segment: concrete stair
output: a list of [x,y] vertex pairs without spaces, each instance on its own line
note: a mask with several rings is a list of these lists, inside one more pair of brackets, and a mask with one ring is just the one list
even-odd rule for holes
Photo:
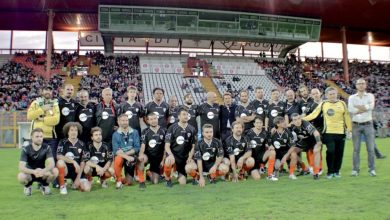
[[215,92],[217,95],[217,101],[219,104],[223,104],[223,100],[222,96],[215,85],[210,77],[198,77],[199,80],[206,92]]

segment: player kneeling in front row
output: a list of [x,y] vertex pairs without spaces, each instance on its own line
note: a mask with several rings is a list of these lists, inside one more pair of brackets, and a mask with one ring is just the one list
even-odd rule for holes
[[[269,143],[268,144],[269,147],[263,158],[263,162],[268,160],[268,180],[274,181],[278,181],[277,175],[274,175],[274,169],[278,170],[283,167],[285,161],[289,162],[289,168],[290,166],[289,174],[290,172],[289,178],[294,180],[298,178],[294,174],[298,158],[296,151],[289,152],[290,148],[295,147],[294,140],[292,133],[286,128],[286,123],[283,117],[278,116],[274,120],[275,129],[270,135],[268,139]],[[276,166],[274,165],[277,160],[281,162]],[[287,155],[288,152],[290,153]]]
[[261,174],[260,170],[262,167],[260,166],[264,163],[263,158],[265,154],[267,147],[268,149],[267,144],[268,132],[264,129],[263,128],[263,119],[259,117],[256,117],[254,121],[254,127],[247,131],[246,137],[247,137],[249,141],[249,145],[252,150],[252,158],[253,156],[255,162],[253,167],[251,171],[251,175],[254,180],[258,180],[261,178]]
[[139,155],[139,159],[141,163],[145,164],[149,163],[150,179],[152,183],[157,184],[160,178],[160,171],[164,164],[164,143],[166,130],[158,125],[158,116],[153,112],[148,114],[147,118],[147,122],[150,126],[142,131],[141,140],[141,147]]
[[[41,185],[40,189],[43,195],[47,195],[51,193],[50,190],[49,183],[53,181],[58,175],[58,170],[55,168],[55,164],[50,146],[43,144],[43,130],[40,128],[34,128],[31,133],[31,139],[32,143],[27,146],[23,147],[21,154],[19,165],[19,170],[18,179],[21,184],[24,185],[24,193],[27,197],[32,195],[32,189],[31,185],[35,182],[39,182]],[[45,165],[46,159],[48,162],[46,166]]]
[[320,133],[316,129],[310,122],[302,120],[300,115],[295,112],[292,116],[292,124],[291,131],[296,134],[297,142],[295,147],[290,149],[290,151],[296,151],[294,152],[299,153],[302,151],[308,152],[309,150],[313,149],[314,158],[309,158],[314,162],[313,177],[315,180],[319,180],[319,175],[321,155],[321,149],[322,145]]
[[255,162],[252,156],[252,150],[248,144],[248,139],[242,135],[244,130],[244,125],[238,121],[232,122],[232,135],[228,137],[225,141],[226,146],[226,150],[229,156],[230,161],[233,174],[233,179],[232,177],[233,182],[237,182],[239,178],[243,179],[245,175],[245,172],[250,171],[254,165]]
[[111,165],[113,157],[112,153],[109,149],[109,147],[106,143],[102,142],[102,131],[100,127],[93,127],[91,130],[91,138],[92,142],[88,145],[89,155],[89,159],[86,163],[84,170],[87,178],[92,185],[92,178],[96,176],[99,177],[102,188],[108,188],[107,179],[114,175],[114,171]]
[[73,180],[72,189],[78,189],[82,191],[90,191],[90,185],[89,183],[83,174],[85,163],[88,159],[88,155],[89,153],[86,149],[85,143],[78,139],[78,137],[82,132],[82,126],[77,122],[67,122],[63,128],[63,133],[67,138],[62,139],[59,143],[57,150],[57,166],[59,173],[58,177],[58,181],[60,186],[60,194],[67,194],[67,188],[65,182],[65,178]]
[[196,135],[195,128],[188,124],[188,107],[180,107],[178,111],[178,116],[179,122],[175,123],[169,127],[166,133],[165,140],[165,151],[167,156],[165,160],[164,169],[164,173],[167,187],[172,187],[173,185],[171,179],[172,169],[175,169],[178,173],[178,179],[179,183],[183,185],[186,184],[186,178],[187,172],[193,179],[193,184],[197,184],[197,178],[196,165],[193,159],[195,145],[196,139]]
[[[138,161],[137,157],[140,147],[140,138],[137,130],[130,127],[128,121],[128,116],[125,114],[121,114],[118,118],[118,123],[119,127],[117,131],[114,132],[112,140],[113,154],[115,155],[114,162],[114,168],[116,180],[116,188],[119,189],[123,187],[123,184],[131,185],[133,181],[135,167],[139,183],[139,187],[144,190],[145,186],[143,171],[143,164]],[[125,179],[123,179],[122,174],[122,170],[124,167]]]
[[204,188],[205,184],[204,173],[208,173],[209,179],[210,184],[216,184],[216,178],[220,176],[225,176],[229,170],[229,166],[223,163],[222,163],[224,152],[222,144],[220,140],[213,137],[213,126],[210,124],[205,124],[202,128],[202,133],[203,139],[196,144],[194,158],[197,162],[197,166],[200,177],[199,178],[199,186]]

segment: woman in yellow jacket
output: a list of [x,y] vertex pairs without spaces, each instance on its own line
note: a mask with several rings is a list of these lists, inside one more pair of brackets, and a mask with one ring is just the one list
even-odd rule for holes
[[336,88],[329,87],[325,90],[325,94],[327,99],[318,105],[316,109],[310,114],[303,119],[309,121],[316,119],[322,112],[324,120],[324,124],[322,134],[322,139],[323,143],[327,146],[326,156],[327,166],[328,167],[327,178],[330,179],[334,177],[341,177],[340,173],[343,157],[345,141],[346,134],[350,134],[352,127],[351,119],[349,113],[348,109],[344,101],[339,100]]
[[27,119],[32,121],[32,129],[39,128],[43,129],[44,140],[43,143],[49,145],[51,148],[54,158],[56,158],[57,150],[56,150],[58,142],[54,127],[59,123],[60,115],[58,103],[56,99],[52,99],[52,88],[48,86],[43,88],[41,94],[42,96],[33,101],[30,105],[27,112]]

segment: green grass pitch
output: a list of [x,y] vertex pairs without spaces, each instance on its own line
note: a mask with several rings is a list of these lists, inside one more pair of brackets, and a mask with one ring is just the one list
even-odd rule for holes
[[[54,189],[51,196],[44,196],[34,187],[33,194],[30,198],[23,195],[23,188],[16,180],[18,160],[20,151],[16,149],[0,149],[0,169],[1,173],[0,190],[0,219],[130,219],[290,219],[367,219],[371,220],[384,219],[390,219],[390,157],[383,160],[376,160],[377,177],[370,177],[367,172],[367,155],[363,144],[361,154],[361,173],[359,177],[350,177],[352,161],[352,143],[348,141],[345,150],[341,179],[327,180],[323,175],[319,181],[314,181],[311,176],[300,177],[295,181],[289,180],[287,175],[282,176],[278,182],[270,182],[262,178],[259,182],[251,179],[237,183],[219,181],[216,185],[207,185],[202,189],[197,186],[188,185],[182,186],[175,184],[173,188],[169,189],[163,183],[151,186],[148,182],[146,191],[140,191],[138,185],[126,187],[121,190],[116,190],[112,181],[108,190],[101,189],[99,185],[95,184],[91,193],[85,193],[69,190],[66,196],[60,195],[58,190]],[[390,139],[377,139],[377,143],[380,149],[385,155],[390,156]]]

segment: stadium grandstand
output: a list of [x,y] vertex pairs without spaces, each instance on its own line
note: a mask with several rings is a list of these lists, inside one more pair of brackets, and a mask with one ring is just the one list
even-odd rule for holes
[[[252,101],[274,99],[273,92],[279,91],[282,110],[290,127],[294,123],[289,111],[288,91],[294,91],[293,102],[300,103],[303,99],[299,89],[306,85],[309,91],[318,89],[324,100],[326,88],[335,88],[340,99],[348,105],[349,98],[358,92],[357,82],[363,78],[367,85],[367,91],[375,96],[375,106],[372,119],[380,145],[388,145],[390,134],[390,32],[389,17],[390,1],[382,0],[243,0],[239,1],[173,0],[158,1],[124,0],[9,0],[0,2],[0,147],[16,151],[32,143],[31,131],[40,123],[48,122],[42,115],[35,119],[31,118],[30,108],[43,99],[43,90],[51,89],[54,106],[60,102],[58,121],[52,128],[50,140],[59,137],[57,133],[67,129],[66,122],[85,122],[80,118],[66,121],[71,101],[76,115],[83,107],[83,93],[88,92],[94,126],[102,128],[103,141],[113,143],[114,134],[120,132],[119,116],[127,114],[130,123],[132,117],[139,117],[134,130],[140,131],[148,127],[150,113],[157,114],[157,119],[164,117],[168,127],[179,121],[180,106],[188,105],[191,119],[192,105],[196,106],[195,125],[196,137],[203,138],[202,129],[204,118],[211,124],[215,114],[220,114],[213,131],[225,146],[224,125],[233,138],[233,121],[222,119],[223,111],[227,109],[229,114],[231,105],[246,106],[241,95],[247,93],[249,106],[253,107],[249,114],[260,116],[264,110],[252,106]],[[252,128],[256,119],[235,110],[234,119]],[[251,212],[247,215],[231,215],[237,218],[261,218],[280,219],[272,214],[261,217]],[[264,127],[274,123],[275,117],[265,109]],[[353,219],[353,214],[340,215],[336,214],[323,217],[326,219]],[[205,219],[228,218],[227,213],[219,215],[207,214]],[[174,212],[171,217],[200,219],[200,216],[188,215],[181,216]],[[101,124],[101,118],[114,120],[106,129]],[[214,103],[217,113],[207,112],[202,116],[202,108],[213,108]],[[150,211],[137,206],[144,214],[136,216],[147,218]],[[68,101],[64,99],[69,85],[73,88]],[[156,88],[162,92],[164,102],[159,103]],[[375,142],[375,158],[385,158],[378,150]],[[167,171],[165,162],[158,165],[162,173]],[[138,171],[132,170],[134,178],[141,183]],[[312,175],[319,175],[310,159]],[[305,169],[298,160],[297,170],[304,173]],[[111,172],[118,189],[118,175]],[[307,116],[303,109],[296,112],[302,117]],[[232,96],[232,104],[227,104],[226,96]],[[240,173],[240,180],[252,175]],[[112,93],[112,97],[106,98],[108,87]],[[61,108],[61,102],[69,103],[69,107]],[[53,187],[62,187],[60,182],[53,182]],[[390,217],[388,213],[377,218],[382,219]],[[149,109],[152,104],[158,105],[153,110]],[[164,113],[158,113],[158,108],[164,109]],[[76,218],[75,214],[63,218]],[[132,183],[119,181],[127,186]],[[133,89],[136,94],[133,101],[132,94]],[[259,98],[260,88],[264,94]],[[277,130],[270,126],[269,132]],[[226,175],[226,180],[231,180],[231,176]],[[106,130],[112,132],[105,137]],[[358,219],[368,217],[362,214]],[[210,102],[215,93],[215,101]],[[39,103],[40,108],[47,105]],[[85,137],[92,143],[91,137]],[[169,218],[163,214],[160,218]],[[167,152],[166,157],[173,156]],[[108,114],[105,109],[112,111]]]

